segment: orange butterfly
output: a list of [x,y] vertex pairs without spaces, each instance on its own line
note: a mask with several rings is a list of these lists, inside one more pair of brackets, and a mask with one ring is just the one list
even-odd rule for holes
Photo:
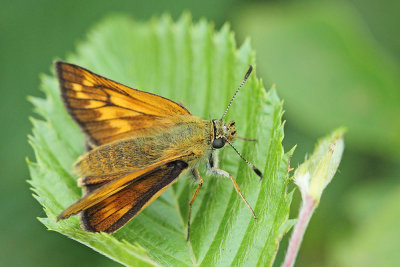
[[216,150],[222,148],[227,143],[234,148],[243,160],[262,178],[262,174],[257,168],[242,157],[232,144],[234,138],[248,139],[236,136],[235,122],[224,122],[223,120],[234,98],[252,71],[251,65],[244,79],[232,98],[221,119],[211,120],[204,120],[190,114],[188,110],[179,104],[160,96],[128,87],[96,74],[79,66],[59,61],[55,61],[55,66],[60,86],[62,98],[69,113],[87,136],[87,153],[81,156],[75,164],[76,171],[80,177],[79,184],[85,188],[86,194],[66,209],[56,219],[62,220],[81,212],[82,227],[87,231],[113,233],[138,214],[179,178],[182,173],[189,171],[193,176],[198,186],[189,204],[188,227],[187,237],[189,240],[191,207],[202,186],[203,181],[196,167],[198,162],[204,158],[208,159],[207,167],[212,173],[230,178],[234,184],[236,190],[256,218],[255,213],[242,195],[238,186],[231,174],[217,167]]

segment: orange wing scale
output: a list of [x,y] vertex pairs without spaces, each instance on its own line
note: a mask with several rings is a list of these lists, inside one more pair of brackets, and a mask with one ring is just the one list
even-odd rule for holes
[[162,128],[171,126],[175,123],[174,116],[181,115],[190,115],[190,112],[182,106],[170,100],[157,95],[131,88],[96,74],[79,66],[58,61],[55,64],[62,94],[62,98],[69,113],[88,136],[91,145],[100,145],[130,136],[141,135],[148,133],[150,131],[156,131]]

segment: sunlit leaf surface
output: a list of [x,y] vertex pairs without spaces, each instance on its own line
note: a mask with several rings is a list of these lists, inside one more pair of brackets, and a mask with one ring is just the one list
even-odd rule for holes
[[[258,142],[235,141],[237,148],[265,174],[262,182],[229,146],[220,153],[220,167],[232,173],[236,178],[241,189],[259,218],[255,220],[236,192],[229,179],[209,176],[205,172],[205,166],[199,166],[205,183],[194,206],[192,217],[192,229],[190,242],[185,242],[189,199],[196,188],[188,174],[118,232],[112,235],[87,233],[80,229],[77,216],[56,224],[55,218],[61,211],[81,197],[81,190],[76,183],[77,176],[72,172],[72,164],[84,150],[84,136],[66,112],[60,99],[58,85],[54,75],[43,76],[41,89],[46,95],[46,99],[32,98],[35,110],[43,119],[33,119],[33,135],[29,138],[36,155],[35,162],[28,162],[34,195],[44,208],[48,218],[39,219],[47,228],[61,233],[86,245],[122,264],[134,266],[153,265],[196,266],[251,266],[272,264],[280,238],[293,223],[287,219],[292,195],[285,192],[288,180],[286,176],[288,153],[284,153],[281,143],[283,138],[282,105],[274,89],[265,90],[255,71],[237,97],[226,118],[236,121],[239,135],[251,138],[258,138]],[[254,64],[255,58],[248,42],[237,48],[233,35],[227,25],[217,32],[207,21],[192,23],[189,16],[185,15],[176,23],[166,16],[143,23],[124,17],[113,17],[100,24],[91,31],[86,40],[79,44],[75,53],[65,60],[80,65],[107,77],[135,88],[152,92],[184,104],[192,113],[205,119],[220,118],[231,96],[241,81],[250,64]]]

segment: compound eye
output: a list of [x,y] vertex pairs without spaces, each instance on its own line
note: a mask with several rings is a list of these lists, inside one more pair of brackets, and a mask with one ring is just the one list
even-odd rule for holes
[[225,144],[226,140],[223,138],[218,138],[214,140],[212,144],[212,147],[217,149],[222,148]]

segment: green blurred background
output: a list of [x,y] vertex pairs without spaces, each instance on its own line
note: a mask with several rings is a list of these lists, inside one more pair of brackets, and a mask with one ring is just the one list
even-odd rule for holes
[[[32,115],[31,106],[26,99],[27,95],[41,96],[39,89],[39,73],[49,73],[54,58],[64,58],[97,22],[109,14],[120,13],[128,14],[137,19],[144,20],[167,12],[177,19],[183,11],[191,11],[194,20],[204,17],[215,22],[217,29],[227,21],[231,23],[239,44],[249,35],[257,55],[257,75],[263,78],[266,88],[275,82],[279,94],[285,102],[286,137],[284,143],[286,150],[298,143],[291,165],[297,166],[307,153],[311,153],[316,139],[342,124],[348,128],[345,153],[337,175],[324,194],[320,205],[311,221],[296,266],[395,266],[400,264],[400,178],[400,2],[395,0],[293,1],[242,1],[238,0],[202,1],[51,1],[47,0],[29,1],[3,1],[0,10],[0,41],[1,139],[0,169],[2,189],[0,196],[1,209],[0,266],[67,266],[80,263],[85,266],[111,266],[117,264],[86,247],[53,232],[49,232],[35,218],[45,215],[38,203],[32,198],[27,181],[29,176],[25,161],[26,156],[33,159],[33,153],[26,140],[31,128],[28,117]],[[276,262],[281,262],[288,241],[284,237]],[[297,191],[293,205],[293,218],[297,214],[299,195]]]

